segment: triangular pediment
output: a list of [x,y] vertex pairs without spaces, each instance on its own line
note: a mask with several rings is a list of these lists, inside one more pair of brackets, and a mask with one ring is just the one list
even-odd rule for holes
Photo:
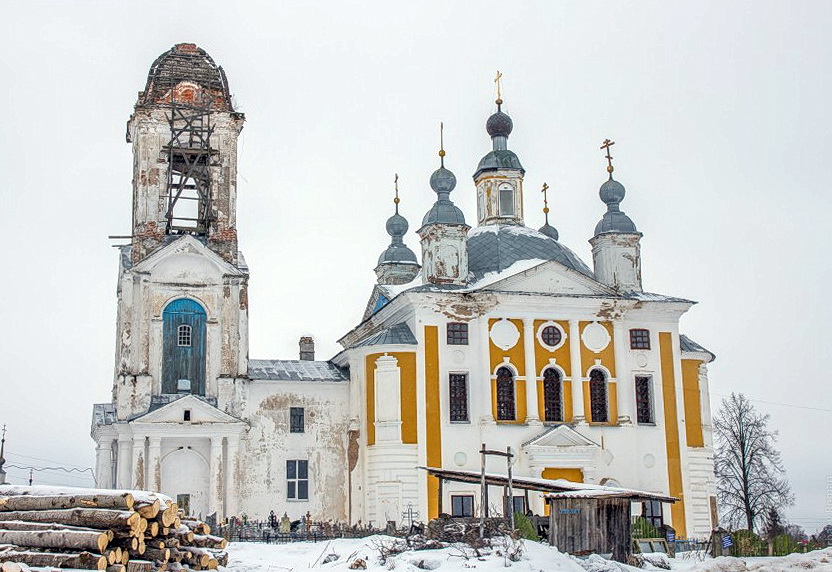
[[598,444],[584,436],[574,429],[566,425],[559,425],[548,430],[522,445],[525,449],[534,448],[591,447],[598,448]]
[[189,235],[184,235],[171,243],[161,247],[133,267],[133,271],[151,274],[156,279],[164,281],[180,281],[188,283],[204,281],[218,281],[224,276],[244,276],[244,272],[228,262],[197,239]]
[[482,287],[491,290],[510,292],[529,292],[547,294],[616,296],[615,292],[609,288],[584,275],[565,266],[557,261],[552,260],[543,262],[530,268],[524,269]]
[[194,424],[221,423],[242,423],[240,420],[224,412],[203,400],[193,395],[187,395],[130,421],[133,423],[183,423],[185,418],[185,411],[191,411],[187,423]]

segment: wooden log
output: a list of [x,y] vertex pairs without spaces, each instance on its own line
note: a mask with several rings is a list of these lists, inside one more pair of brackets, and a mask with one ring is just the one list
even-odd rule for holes
[[154,521],[148,520],[148,525],[147,532],[149,536],[154,537],[158,536],[160,526],[158,522]]
[[122,553],[121,564],[126,565],[129,561],[129,555],[130,557],[129,551],[125,550],[124,549]]
[[127,529],[131,528],[144,519],[136,512],[124,511],[109,509],[94,509],[74,508],[72,509],[58,509],[38,511],[20,511],[0,512],[0,521],[26,521],[46,523],[54,523],[102,529]]
[[135,510],[143,517],[148,519],[152,519],[156,517],[159,513],[161,504],[158,498],[153,503],[145,504],[137,504]]
[[120,564],[115,564],[107,567],[105,572],[125,572],[126,568],[124,564],[118,563]]
[[114,564],[116,561],[116,553],[115,549],[107,551],[102,555],[105,556],[107,560],[107,564],[110,565]]
[[195,536],[194,532],[186,528],[181,528],[181,527],[173,532],[173,536],[178,539],[182,542],[186,544],[192,543]]
[[49,548],[66,549],[72,551],[91,551],[101,553],[106,549],[109,543],[109,537],[105,532],[97,531],[48,530],[32,531],[0,530],[0,543],[6,543],[35,548]]
[[19,564],[15,562],[4,562],[0,564],[0,572],[23,572],[23,567]]
[[122,537],[116,538],[109,544],[114,547],[117,546],[123,548],[121,549],[137,550],[140,543],[139,538],[132,536]]
[[202,548],[185,546],[179,548],[179,551],[192,555],[189,559],[193,562],[198,563],[202,567],[207,567],[209,561],[212,555],[206,550]]
[[170,548],[178,548],[181,544],[180,540],[178,538],[172,537],[167,537],[169,538],[164,538],[162,542],[163,542],[164,546]]
[[209,560],[207,568],[210,570],[217,570],[219,566],[219,561],[215,558],[211,557]]
[[193,546],[216,549],[225,549],[227,546],[227,541],[225,538],[209,535],[195,535],[192,542]]
[[[67,495],[54,495],[44,496],[30,495],[0,496],[0,511],[18,511],[78,508],[99,508],[125,510],[133,509],[134,497],[130,492],[122,493],[91,495],[87,494]],[[157,498],[156,503],[157,508],[159,502]]]
[[153,562],[145,560],[130,560],[126,566],[127,572],[152,572],[154,568]]
[[[64,525],[53,523],[46,523],[19,521],[0,521],[0,530],[30,531],[49,530],[64,530],[71,531],[94,532],[100,533],[102,530],[87,527]],[[108,539],[112,541],[114,536],[111,530],[104,531],[108,535]]]
[[153,561],[167,561],[170,557],[170,549],[166,548],[158,549],[160,548],[155,548],[147,547],[143,556],[145,559]]
[[55,567],[62,568],[73,568],[99,570],[104,570],[107,565],[107,560],[104,556],[87,552],[75,553],[55,553],[20,551],[8,551],[0,553],[0,561],[8,561],[26,564],[30,566]]
[[202,521],[196,520],[187,520],[183,519],[180,523],[186,526],[197,534],[207,535],[210,534],[211,530],[210,526],[206,523]]

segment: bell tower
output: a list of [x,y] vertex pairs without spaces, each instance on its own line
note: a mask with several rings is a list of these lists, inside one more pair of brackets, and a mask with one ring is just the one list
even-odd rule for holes
[[158,57],[150,69],[144,91],[139,92],[137,103],[127,125],[127,141],[133,145],[133,190],[132,261],[137,264],[172,236],[192,235],[233,264],[237,263],[236,202],[237,142],[245,117],[234,110],[225,73],[204,50],[191,43],[180,43]]

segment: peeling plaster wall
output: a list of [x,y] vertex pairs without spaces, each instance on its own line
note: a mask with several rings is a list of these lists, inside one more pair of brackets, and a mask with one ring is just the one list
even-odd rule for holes
[[[310,511],[313,519],[347,521],[347,452],[349,421],[349,382],[306,382],[256,381],[243,383],[246,395],[242,415],[251,425],[241,444],[241,460],[237,477],[240,512],[254,518],[265,518],[272,509],[279,516],[286,512],[293,521]],[[309,501],[287,500],[286,477],[286,460],[309,460]],[[305,433],[289,433],[289,407],[304,407]]]

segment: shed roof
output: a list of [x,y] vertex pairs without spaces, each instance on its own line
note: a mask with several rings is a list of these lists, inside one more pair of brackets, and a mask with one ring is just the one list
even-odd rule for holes
[[300,381],[346,381],[350,378],[345,371],[328,361],[294,360],[253,360],[249,360],[248,374],[250,379],[255,380]]
[[[658,500],[662,502],[673,503],[679,499],[673,497],[644,491],[584,483],[577,483],[561,479],[554,480],[550,479],[520,476],[512,475],[512,487],[520,489],[537,491],[547,493],[562,493],[566,496],[575,495],[571,498],[627,498],[632,501]],[[473,483],[481,483],[481,473],[473,471],[452,470],[430,467],[419,467],[430,474],[445,480]],[[508,479],[507,475],[492,473],[486,473],[486,483],[491,486],[499,486],[503,487],[508,485]],[[556,494],[550,495],[557,498]]]

